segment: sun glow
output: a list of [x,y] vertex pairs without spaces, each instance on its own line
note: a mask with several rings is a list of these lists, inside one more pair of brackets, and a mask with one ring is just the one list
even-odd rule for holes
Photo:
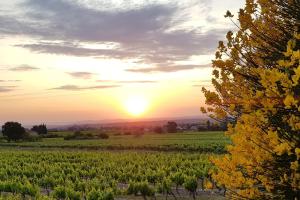
[[149,102],[148,101],[145,97],[139,96],[130,96],[125,102],[125,108],[130,115],[135,116],[139,116],[146,112],[149,106]]

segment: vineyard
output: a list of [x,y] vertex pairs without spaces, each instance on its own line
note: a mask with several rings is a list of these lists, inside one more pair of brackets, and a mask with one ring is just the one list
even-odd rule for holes
[[86,199],[90,200],[99,199],[114,199],[121,196],[139,196],[144,199],[151,198],[164,198],[169,197],[175,199],[180,199],[184,194],[190,198],[197,198],[197,192],[202,191],[213,186],[209,178],[208,172],[211,167],[207,154],[164,152],[114,152],[100,151],[102,152],[44,150],[40,151],[32,150],[19,150],[8,148],[0,151],[0,190],[2,198],[7,199],[11,198],[28,199]]

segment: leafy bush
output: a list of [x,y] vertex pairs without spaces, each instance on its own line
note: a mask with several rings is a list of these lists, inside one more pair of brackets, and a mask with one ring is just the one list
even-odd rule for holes
[[133,134],[129,131],[126,131],[125,130],[124,135],[130,135]]
[[49,134],[51,133],[49,133],[45,135],[40,135],[41,138],[64,138],[64,136],[60,134],[54,133]]
[[147,182],[143,182],[139,184],[139,190],[141,194],[144,198],[145,200],[146,196],[154,196],[155,194],[155,192],[153,188],[149,186],[149,183]]
[[38,187],[33,185],[28,182],[22,186],[21,189],[21,193],[24,198],[25,196],[26,195],[30,195],[28,196],[34,197],[39,193],[39,189]]
[[20,123],[16,122],[7,122],[2,126],[2,130],[3,136],[5,136],[9,141],[12,140],[16,141],[22,139],[26,136],[26,132],[25,129]]
[[130,194],[137,195],[138,195],[139,191],[138,184],[134,182],[130,182],[127,190],[127,194],[132,195]]
[[75,131],[73,134],[64,136],[64,140],[78,140],[95,139],[108,139],[109,137],[109,135],[105,133],[100,133],[96,135],[97,134],[87,133],[86,134],[79,131]]
[[72,189],[73,188],[69,188],[62,186],[56,186],[58,187],[54,188],[53,197],[59,199],[68,199],[77,200],[81,200],[81,197],[80,192],[77,192]]
[[41,137],[40,136],[36,136],[28,134],[27,133],[23,140],[25,141],[32,142],[36,142],[41,141]]
[[196,195],[196,191],[198,186],[198,183],[196,177],[186,177],[185,180],[184,184],[183,184],[185,189],[186,189],[193,195],[193,199],[195,199]]
[[136,195],[140,194],[141,195],[146,199],[147,196],[154,196],[155,194],[155,190],[151,187],[150,186],[148,182],[141,182],[137,183],[135,182],[131,182],[129,185],[128,189],[127,190],[127,194],[132,194]]
[[100,133],[98,136],[98,138],[103,139],[108,139],[109,137],[109,135],[105,133]]
[[209,113],[210,116],[218,121],[229,122],[227,134],[232,140],[232,145],[228,146],[228,154],[211,160],[218,169],[211,176],[221,186],[227,189],[227,195],[229,199],[297,199],[300,195],[300,172],[299,168],[300,152],[300,103],[299,99],[300,89],[300,14],[300,0],[283,1],[277,0],[247,0],[244,7],[239,10],[237,17],[227,11],[226,16],[239,28],[234,32],[229,30],[226,36],[226,41],[219,41],[218,49],[215,54],[215,58],[212,62],[213,70],[212,84],[215,86],[212,90],[202,89],[206,98],[207,107],[200,109],[205,113]]
[[178,194],[178,187],[183,185],[185,180],[184,174],[181,172],[178,172],[174,173],[172,176],[171,174],[171,179],[176,185],[176,190]]
[[167,178],[163,178],[165,179],[161,182],[163,183],[158,184],[158,186],[157,190],[159,193],[166,194],[166,197],[167,195],[172,193],[172,187],[171,189],[172,184],[171,180]]
[[163,128],[159,126],[158,126],[154,128],[153,131],[158,134],[162,134],[163,132]]
[[42,125],[36,125],[31,128],[31,131],[33,131],[39,134],[40,135],[46,135],[48,132],[48,130],[45,124],[40,124]]
[[59,199],[66,199],[67,197],[67,193],[65,189],[66,188],[62,186],[58,186],[54,188],[53,197]]
[[112,192],[111,191],[105,192],[93,189],[94,190],[92,190],[88,193],[87,200],[114,200],[114,196]]
[[169,133],[176,133],[177,131],[177,123],[173,121],[169,121],[166,126],[168,134]]

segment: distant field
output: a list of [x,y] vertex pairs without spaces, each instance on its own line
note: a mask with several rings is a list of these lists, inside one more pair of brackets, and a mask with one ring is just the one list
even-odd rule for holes
[[[188,132],[184,133],[162,134],[145,134],[140,136],[130,135],[115,135],[111,134],[109,139],[99,139],[77,140],[65,140],[62,138],[44,138],[40,141],[36,142],[0,142],[0,146],[5,147],[11,146],[24,147],[30,147],[34,148],[38,147],[43,148],[72,148],[79,149],[102,150],[144,150],[167,151],[196,151],[200,153],[202,152],[223,153],[225,145],[230,143],[228,138],[224,136],[224,132]],[[64,135],[69,134],[68,132],[55,133]]]

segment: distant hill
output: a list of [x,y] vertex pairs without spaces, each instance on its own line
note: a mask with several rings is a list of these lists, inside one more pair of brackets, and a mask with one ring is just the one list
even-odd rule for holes
[[205,121],[209,119],[209,117],[205,116],[201,115],[203,116],[180,117],[168,118],[158,118],[136,119],[122,119],[104,120],[100,120],[98,121],[94,120],[82,121],[74,123],[65,124],[57,125],[53,124],[49,124],[48,127],[52,129],[65,129],[72,126],[78,126],[92,128],[108,127],[123,126],[133,126],[131,127],[138,126],[160,126],[164,125],[169,121],[174,121],[179,124],[186,124],[199,123]]

